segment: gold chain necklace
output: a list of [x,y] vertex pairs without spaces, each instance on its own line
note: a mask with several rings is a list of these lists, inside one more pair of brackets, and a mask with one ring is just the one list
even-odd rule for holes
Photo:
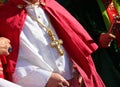
[[54,48],[56,48],[57,51],[60,55],[61,57],[64,53],[64,52],[61,47],[61,46],[63,43],[64,42],[60,39],[56,39],[55,36],[55,34],[53,32],[51,28],[49,28],[50,23],[49,22],[48,27],[41,23],[36,17],[29,13],[27,14],[41,26],[46,29],[46,31],[48,35],[49,36],[51,41],[50,46]]

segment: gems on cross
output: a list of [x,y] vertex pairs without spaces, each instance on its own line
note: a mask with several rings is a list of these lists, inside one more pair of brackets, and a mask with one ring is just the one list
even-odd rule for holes
[[63,41],[59,39],[60,40],[55,40],[50,43],[50,44],[51,47],[55,47],[60,55],[63,55],[64,53],[61,47],[59,46],[63,44]]
[[56,39],[54,34],[52,30],[50,29],[46,30],[48,31],[48,35],[49,35],[51,41],[50,45],[51,47],[55,47],[60,55],[62,56],[64,53],[64,52],[61,47],[61,46],[63,43],[64,42],[60,39]]

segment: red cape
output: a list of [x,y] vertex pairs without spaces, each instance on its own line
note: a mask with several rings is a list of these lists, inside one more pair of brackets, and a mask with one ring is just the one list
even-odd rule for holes
[[[63,45],[67,51],[76,68],[81,74],[85,83],[86,87],[104,87],[104,85],[101,79],[97,73],[93,62],[91,57],[91,53],[93,53],[98,47],[89,35],[81,25],[79,22],[77,22],[75,18],[70,15],[67,11],[54,0],[42,0],[40,1],[45,3],[45,5],[42,3],[41,5],[43,9],[47,12],[56,31],[59,37],[59,38],[63,40]],[[18,54],[19,44],[19,36],[24,24],[26,17],[27,14],[25,9],[22,0],[9,0],[5,5],[0,7],[0,36],[6,37],[10,39],[11,40],[11,44],[13,48],[13,49],[12,53],[8,56],[7,57],[6,71],[6,73],[7,79],[11,80],[11,76],[15,69]],[[20,2],[23,6],[23,8],[18,8],[18,4],[20,7]]]

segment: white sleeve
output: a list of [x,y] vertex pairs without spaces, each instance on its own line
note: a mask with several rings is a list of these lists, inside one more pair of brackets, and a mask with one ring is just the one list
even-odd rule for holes
[[21,86],[11,82],[4,79],[0,78],[0,87],[23,87]]
[[31,64],[24,60],[25,61],[19,61],[19,63],[14,74],[13,75],[13,81],[18,84],[24,87],[45,87],[46,84],[50,77],[52,72],[47,71],[40,68],[36,66]]

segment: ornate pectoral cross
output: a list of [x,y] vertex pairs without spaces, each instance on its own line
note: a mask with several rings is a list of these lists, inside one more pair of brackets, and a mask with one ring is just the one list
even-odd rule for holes
[[64,42],[60,39],[56,39],[54,34],[52,30],[50,29],[47,30],[49,36],[51,40],[50,46],[53,47],[55,47],[60,55],[62,56],[64,53],[64,52],[61,47],[61,46],[63,43]]
[[[64,52],[61,47],[61,46],[63,43],[64,42],[60,39],[56,39],[54,34],[52,30],[51,29],[47,27],[38,20],[36,20],[38,19],[31,14],[29,12],[28,15],[40,25],[45,28],[49,36],[51,41],[50,46],[56,48],[58,52],[61,56],[65,53]],[[48,24],[48,26],[49,26],[49,25]]]

